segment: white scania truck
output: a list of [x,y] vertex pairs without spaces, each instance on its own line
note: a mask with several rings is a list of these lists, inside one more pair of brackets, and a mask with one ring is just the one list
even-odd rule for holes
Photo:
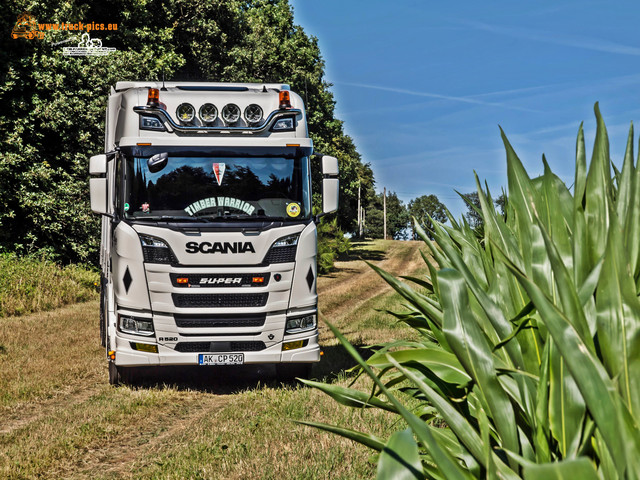
[[90,209],[102,215],[101,264],[102,268],[100,334],[109,364],[109,382],[114,384],[131,382],[135,367],[274,363],[280,377],[306,376],[312,363],[320,360],[317,324],[316,218],[312,214],[311,169],[316,162],[322,166],[322,213],[335,212],[338,201],[338,165],[336,157],[318,155],[314,160],[302,99],[283,84],[264,84],[119,82],[110,92],[106,117],[105,154],[90,157]]

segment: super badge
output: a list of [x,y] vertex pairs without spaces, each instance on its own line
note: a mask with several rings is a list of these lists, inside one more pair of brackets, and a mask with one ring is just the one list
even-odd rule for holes
[[288,216],[293,218],[297,217],[301,213],[301,209],[300,204],[296,203],[289,203],[286,208],[286,212]]

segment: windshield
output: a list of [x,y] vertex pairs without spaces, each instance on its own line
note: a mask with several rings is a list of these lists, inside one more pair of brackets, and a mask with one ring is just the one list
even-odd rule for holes
[[148,157],[127,157],[123,212],[126,219],[159,219],[168,218],[209,221],[214,219],[225,220],[240,219],[244,220],[259,219],[295,220],[308,219],[311,213],[310,204],[308,157],[289,158],[279,157],[169,157],[166,165],[154,173],[157,168],[147,166]]

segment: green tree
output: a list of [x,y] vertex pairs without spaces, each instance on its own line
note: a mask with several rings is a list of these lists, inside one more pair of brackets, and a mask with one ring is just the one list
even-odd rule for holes
[[[432,226],[429,217],[438,222],[444,222],[447,218],[445,211],[445,206],[441,203],[436,195],[432,194],[428,195],[423,195],[410,201],[408,205],[408,211],[410,216],[415,218],[420,224],[425,226],[429,235],[431,235]],[[418,238],[413,225],[411,221],[412,229],[412,239],[416,240]]]
[[[482,231],[484,225],[484,221],[481,213],[481,206],[479,196],[477,192],[473,192],[466,194],[462,194],[462,197],[466,200],[467,211],[464,216],[471,228],[477,231]],[[503,191],[493,202],[498,211],[502,216],[506,215],[507,207],[507,196]]]
[[480,212],[481,208],[479,197],[477,192],[470,193],[464,194],[461,196],[466,200],[467,212],[463,215],[467,221],[472,229],[477,229],[482,227],[484,222],[482,216]]
[[[407,229],[409,225],[409,214],[404,204],[397,196],[395,192],[388,192],[386,201],[387,211],[387,238],[398,240],[407,238]],[[384,238],[384,215],[383,194],[379,193],[366,211],[366,236],[373,238]]]
[[503,216],[506,215],[507,209],[507,203],[508,201],[506,193],[502,192],[494,202],[498,212]]
[[[70,40],[70,31],[47,31],[43,40],[12,39],[8,33],[0,38],[0,121],[0,249],[22,252],[47,251],[60,261],[96,261],[99,238],[99,220],[89,212],[88,203],[87,161],[89,156],[104,151],[104,113],[110,88],[116,81],[155,79],[188,80],[286,82],[306,100],[310,133],[317,150],[337,156],[340,162],[343,209],[338,213],[338,224],[349,232],[353,227],[354,186],[361,180],[369,190],[373,190],[373,175],[369,166],[363,164],[352,140],[344,134],[342,122],[334,117],[335,102],[324,77],[324,63],[316,39],[294,24],[291,7],[286,0],[210,0],[206,2],[137,0],[117,0],[110,2],[54,2],[18,0],[11,2],[1,1],[0,25],[3,32],[10,32],[19,14],[28,11],[41,22],[54,23],[88,21],[119,24],[117,30],[90,34],[103,40],[103,46],[116,47],[116,53],[102,57],[64,57],[61,46],[53,44]],[[317,174],[314,178],[315,191],[319,192],[320,181]]]

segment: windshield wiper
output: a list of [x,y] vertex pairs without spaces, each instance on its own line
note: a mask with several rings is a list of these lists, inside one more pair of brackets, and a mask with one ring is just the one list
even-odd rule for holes
[[199,218],[189,216],[185,215],[184,216],[166,215],[162,215],[158,216],[149,216],[133,217],[132,220],[140,220],[163,221],[168,221],[173,220],[188,221],[195,222],[199,221]]
[[204,219],[208,221],[214,221],[237,220],[245,220],[251,218],[251,217],[244,215],[218,215],[211,214],[207,215],[201,215],[194,218],[200,219]]
[[234,215],[231,214],[227,215],[204,215],[196,217],[198,218],[203,218],[207,219],[211,221],[225,221],[229,220],[236,221],[234,220],[245,221],[282,221],[286,218],[282,217],[263,215]]

